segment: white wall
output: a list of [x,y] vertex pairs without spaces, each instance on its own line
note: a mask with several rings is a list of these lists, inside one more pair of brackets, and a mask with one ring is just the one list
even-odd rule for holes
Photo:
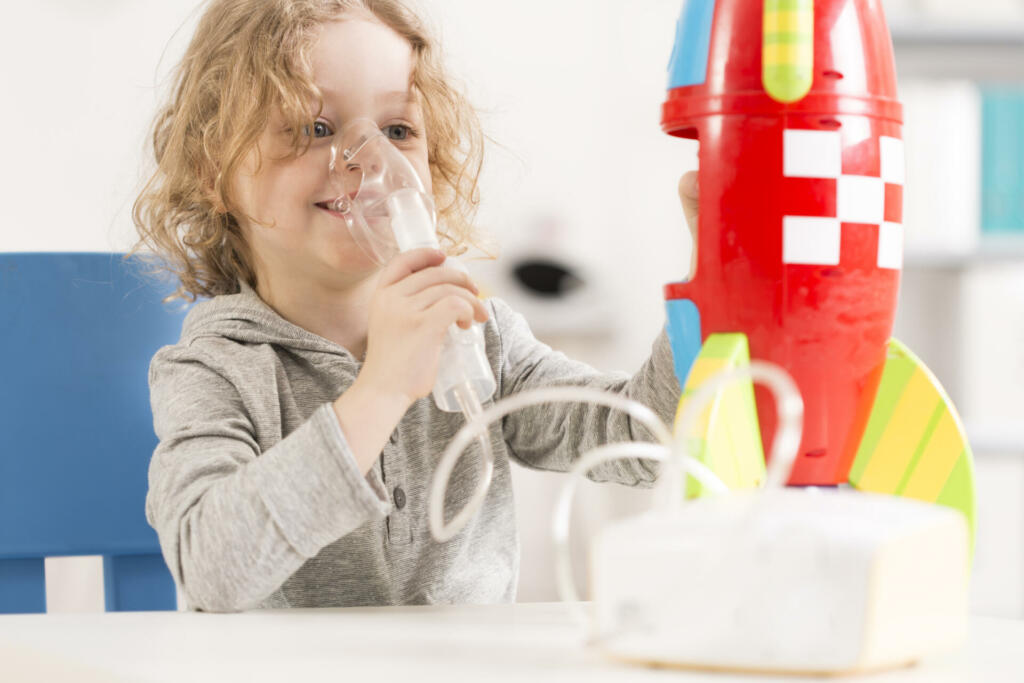
[[142,155],[148,124],[156,107],[156,90],[169,66],[182,51],[189,25],[176,37],[175,30],[189,22],[195,3],[189,0],[92,1],[40,0],[7,9],[0,33],[0,61],[2,65],[5,106],[0,109],[0,126],[4,132],[4,153],[0,159],[0,185],[4,194],[0,248],[5,251],[64,250],[100,251],[126,248],[132,244],[131,204],[142,177]]

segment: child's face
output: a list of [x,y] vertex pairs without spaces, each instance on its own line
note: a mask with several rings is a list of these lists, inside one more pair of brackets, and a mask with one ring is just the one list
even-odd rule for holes
[[256,172],[257,153],[254,149],[234,184],[236,201],[253,222],[241,220],[243,233],[253,254],[258,281],[276,288],[311,279],[325,285],[344,284],[377,268],[353,241],[344,220],[320,206],[333,198],[328,178],[331,142],[346,123],[360,117],[372,119],[409,159],[430,192],[431,182],[422,113],[410,87],[413,58],[410,44],[390,28],[367,16],[359,15],[324,25],[311,54],[313,77],[323,96],[323,111],[309,132],[312,138],[308,151],[290,159],[290,133],[278,117],[270,123],[258,142],[263,164]]

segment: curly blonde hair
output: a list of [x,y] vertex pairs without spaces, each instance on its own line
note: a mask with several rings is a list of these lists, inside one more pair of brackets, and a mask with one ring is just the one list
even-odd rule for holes
[[236,216],[239,212],[230,194],[231,182],[269,122],[272,110],[279,109],[293,132],[293,154],[304,154],[310,140],[302,132],[311,122],[310,102],[322,108],[323,98],[312,80],[310,54],[320,26],[351,12],[368,12],[408,41],[414,52],[412,86],[421,98],[428,143],[428,153],[442,245],[448,253],[457,254],[478,243],[471,223],[479,202],[478,182],[482,164],[483,136],[477,114],[462,94],[450,87],[437,45],[419,18],[399,0],[212,0],[205,10],[184,57],[176,68],[170,100],[159,110],[151,129],[156,168],[133,205],[133,218],[140,235],[132,253],[150,250],[181,284],[174,296],[188,300],[238,292],[241,281],[256,287],[256,273]]

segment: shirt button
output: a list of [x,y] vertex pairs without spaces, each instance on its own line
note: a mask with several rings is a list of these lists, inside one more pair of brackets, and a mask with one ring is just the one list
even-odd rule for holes
[[393,495],[394,503],[395,507],[399,510],[403,509],[406,503],[406,495],[404,491],[401,487],[396,487],[393,491]]

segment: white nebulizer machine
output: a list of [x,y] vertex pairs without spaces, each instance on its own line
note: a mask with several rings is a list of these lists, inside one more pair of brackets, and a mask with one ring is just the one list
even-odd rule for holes
[[[464,413],[467,422],[441,455],[429,489],[429,526],[436,541],[446,542],[463,528],[485,499],[494,467],[487,426],[510,413],[535,404],[585,401],[625,412],[654,437],[654,443],[609,443],[579,457],[555,509],[553,533],[557,551],[557,576],[561,596],[576,607],[588,644],[619,660],[678,667],[783,673],[846,673],[904,665],[959,644],[965,635],[970,554],[967,526],[962,515],[948,508],[908,499],[841,489],[784,488],[802,437],[803,403],[792,379],[779,367],[759,361],[712,377],[682,401],[672,431],[648,407],[616,394],[582,387],[553,387],[520,393],[483,408],[496,386],[486,355],[481,324],[464,330],[453,324],[445,338],[433,398],[441,410]],[[415,169],[370,120],[359,119],[343,128],[332,148],[331,177],[339,194],[331,207],[344,216],[357,243],[381,265],[402,250],[437,246],[434,205]],[[569,561],[568,534],[572,495],[580,478],[597,465],[620,457],[661,461],[664,499],[660,509],[610,525],[595,537],[590,558],[592,604],[579,603]],[[699,423],[728,384],[762,382],[775,393],[778,427],[761,491],[730,491],[713,470],[691,455],[702,448]],[[481,445],[481,478],[467,505],[445,524],[443,496],[456,461],[474,439]],[[685,478],[694,477],[711,496],[687,502]]]

